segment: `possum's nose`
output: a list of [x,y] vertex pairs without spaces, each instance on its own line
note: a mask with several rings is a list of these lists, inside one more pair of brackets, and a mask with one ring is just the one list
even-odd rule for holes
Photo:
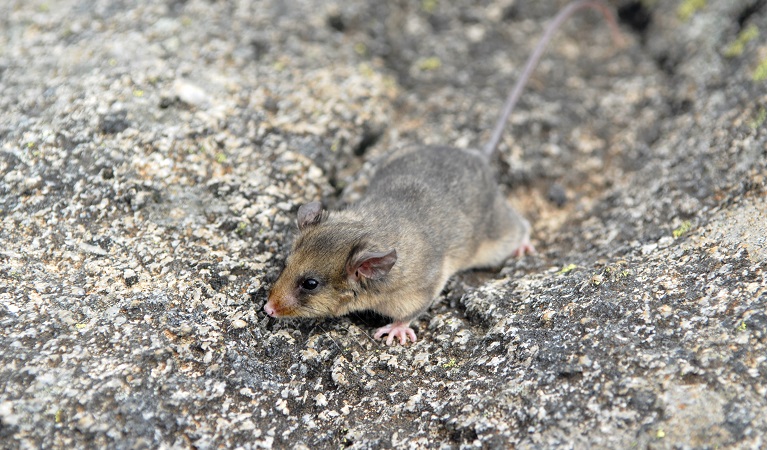
[[276,316],[276,310],[273,304],[271,298],[264,306],[264,310],[269,316],[274,317]]
[[297,302],[294,295],[284,295],[279,287],[275,287],[270,292],[266,303],[263,308],[266,314],[275,318],[289,317],[294,315],[294,309]]

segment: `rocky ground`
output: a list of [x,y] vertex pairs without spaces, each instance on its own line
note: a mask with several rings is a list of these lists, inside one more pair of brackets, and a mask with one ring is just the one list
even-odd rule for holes
[[564,1],[215,1],[204,0],[57,2],[9,0],[0,5],[0,445],[4,448],[764,448],[767,431],[767,86],[767,6],[764,1],[615,1],[626,43],[618,47],[597,14],[587,11],[572,19],[555,38],[514,115],[499,152],[499,180],[512,202],[533,222],[537,255],[509,261],[500,270],[471,272],[454,277],[436,304],[415,325],[420,339],[415,345],[387,347],[369,337],[386,319],[366,314],[318,321],[269,319],[261,309],[290,244],[297,205],[318,198],[337,208],[359,197],[381,154],[420,143],[479,147],[487,138],[506,93],[547,22]]

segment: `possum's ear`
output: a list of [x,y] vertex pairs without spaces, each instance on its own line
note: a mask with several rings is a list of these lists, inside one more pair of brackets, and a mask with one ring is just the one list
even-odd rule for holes
[[320,223],[324,217],[321,203],[315,201],[303,205],[299,207],[297,215],[297,223],[299,230],[303,230],[307,227]]
[[363,252],[352,256],[346,266],[348,277],[358,282],[361,278],[376,279],[380,279],[387,275],[397,260],[397,256],[395,248],[385,252]]

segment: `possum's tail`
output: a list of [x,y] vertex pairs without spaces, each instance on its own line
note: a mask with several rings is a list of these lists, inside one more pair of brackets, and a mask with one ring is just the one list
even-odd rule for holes
[[618,43],[622,43],[623,39],[618,27],[616,19],[610,7],[600,0],[578,0],[570,3],[562,9],[547,27],[543,36],[528,59],[521,75],[508,96],[502,113],[495,125],[491,138],[484,147],[482,153],[488,160],[493,155],[500,141],[508,119],[539,61],[553,35],[559,28],[572,14],[581,9],[590,8],[599,10],[607,21],[614,39]]

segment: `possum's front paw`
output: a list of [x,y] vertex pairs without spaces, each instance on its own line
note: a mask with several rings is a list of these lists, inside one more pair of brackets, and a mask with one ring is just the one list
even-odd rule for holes
[[388,335],[385,342],[387,345],[391,346],[395,339],[399,339],[400,345],[405,345],[409,339],[414,343],[417,341],[414,330],[409,326],[409,322],[394,322],[376,330],[374,337],[376,339],[381,339],[384,335]]

